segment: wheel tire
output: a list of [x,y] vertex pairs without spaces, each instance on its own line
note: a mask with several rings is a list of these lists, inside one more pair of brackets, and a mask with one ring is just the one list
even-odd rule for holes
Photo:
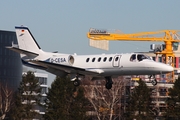
[[107,88],[105,89],[109,89],[108,90],[112,88],[112,84],[110,83],[106,83],[105,87]]
[[152,84],[153,86],[157,85],[157,80],[155,78],[153,81],[152,79]]
[[80,85],[80,81],[78,80],[74,80],[73,82],[74,86],[79,86]]

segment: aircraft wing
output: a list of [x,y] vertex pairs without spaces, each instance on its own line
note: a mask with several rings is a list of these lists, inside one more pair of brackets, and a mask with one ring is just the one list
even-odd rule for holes
[[102,70],[96,69],[87,69],[76,67],[64,65],[60,64],[52,63],[44,61],[35,60],[31,60],[30,62],[41,65],[47,68],[51,68],[56,69],[62,71],[66,71],[64,72],[71,74],[69,73],[74,74],[72,73],[76,74],[79,73],[77,74],[86,75],[91,75],[96,76],[103,72]]

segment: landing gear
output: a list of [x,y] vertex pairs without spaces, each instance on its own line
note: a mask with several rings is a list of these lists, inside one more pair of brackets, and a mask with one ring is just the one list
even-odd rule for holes
[[78,75],[74,75],[76,76],[72,76],[71,81],[72,81],[74,86],[79,86],[80,84],[80,79]]
[[105,77],[106,81],[105,87],[107,88],[105,89],[109,89],[108,90],[112,88],[112,83],[113,85],[112,78],[110,77]]
[[151,77],[153,77],[153,81],[152,79],[151,82],[153,86],[157,85],[157,80],[155,79],[155,75],[150,75],[149,79],[151,79]]
[[80,84],[80,80],[77,79],[73,81],[74,86],[79,86]]
[[157,85],[157,80],[155,79],[151,81],[151,82],[153,86]]

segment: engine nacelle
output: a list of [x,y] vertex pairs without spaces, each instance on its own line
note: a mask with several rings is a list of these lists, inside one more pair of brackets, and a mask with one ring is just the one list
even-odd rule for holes
[[74,57],[71,55],[61,55],[63,56],[59,55],[61,56],[56,56],[49,58],[49,62],[58,64],[69,65],[73,65],[74,63]]

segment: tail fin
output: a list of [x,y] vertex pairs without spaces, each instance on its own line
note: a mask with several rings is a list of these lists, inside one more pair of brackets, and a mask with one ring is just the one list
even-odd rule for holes
[[28,28],[23,26],[19,26],[21,27],[15,27],[17,39],[18,41],[19,49],[20,49],[30,52],[38,54],[39,53],[41,49],[40,47],[33,36]]

